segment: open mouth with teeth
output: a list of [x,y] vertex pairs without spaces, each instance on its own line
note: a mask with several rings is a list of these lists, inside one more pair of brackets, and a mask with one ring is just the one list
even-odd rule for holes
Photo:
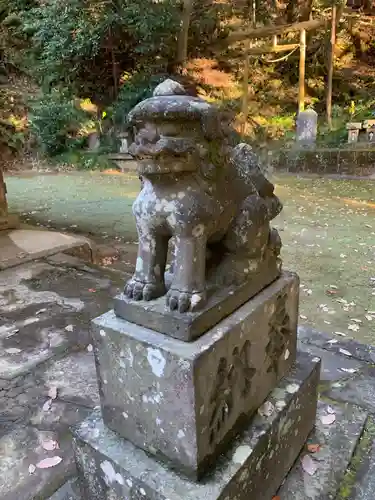
[[136,142],[131,145],[129,151],[133,155],[138,159],[154,159],[161,156],[184,156],[192,154],[197,151],[197,146],[191,139],[162,137],[156,143],[144,142],[140,143]]

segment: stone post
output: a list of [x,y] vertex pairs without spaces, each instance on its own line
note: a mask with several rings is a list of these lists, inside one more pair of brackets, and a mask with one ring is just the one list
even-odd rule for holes
[[[140,103],[129,115],[137,133],[131,151],[138,159],[143,188],[133,207],[139,235],[139,249],[134,275],[125,286],[124,293],[115,299],[115,309],[92,321],[92,333],[102,407],[74,430],[74,445],[83,499],[88,500],[148,499],[153,500],[228,500],[271,499],[296,459],[315,422],[320,362],[305,354],[297,353],[297,336],[299,281],[296,275],[281,269],[279,234],[269,224],[282,208],[272,185],[264,176],[250,147],[245,144],[230,148],[216,108],[200,99],[189,96],[178,83],[168,80],[157,87],[153,97]],[[165,273],[169,239],[174,243],[170,272]]]
[[19,224],[18,217],[9,215],[8,210],[7,195],[7,191],[6,184],[4,180],[3,170],[0,167],[0,230],[11,229],[18,227]]

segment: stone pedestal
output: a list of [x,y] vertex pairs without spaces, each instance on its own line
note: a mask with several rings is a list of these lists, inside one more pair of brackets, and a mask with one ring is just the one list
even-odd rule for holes
[[194,342],[184,342],[126,321],[111,311],[94,320],[92,331],[102,407],[74,431],[75,450],[83,498],[87,500],[121,500],[128,499],[173,500],[218,499],[227,500],[270,499],[277,491],[301,450],[315,422],[320,362],[306,354],[296,353],[299,283],[295,274],[284,272],[280,278]]
[[271,500],[293,464],[314,425],[316,412],[317,390],[319,379],[320,363],[305,354],[299,354],[290,374],[282,380],[270,395],[242,434],[234,439],[228,451],[220,458],[210,474],[201,482],[192,481],[170,470],[162,463],[152,458],[142,450],[109,429],[104,423],[98,411],[81,424],[74,434],[74,445],[83,498],[87,500],[123,500],[127,499],[172,500],[195,500],[199,499],[212,500]]
[[108,427],[133,443],[193,477],[200,477],[222,451],[238,429],[258,408],[281,378],[288,373],[296,355],[299,279],[293,274],[285,273],[278,280],[194,342],[185,343],[123,320],[110,312],[93,321],[93,338],[104,422]]

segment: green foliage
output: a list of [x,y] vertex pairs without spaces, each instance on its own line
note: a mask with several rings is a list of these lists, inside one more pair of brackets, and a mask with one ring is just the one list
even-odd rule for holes
[[43,153],[53,156],[61,153],[64,151],[73,149],[83,145],[86,139],[84,135],[80,133],[84,125],[89,124],[90,116],[81,109],[76,106],[75,102],[68,93],[61,92],[56,89],[47,94],[43,94],[40,98],[33,99],[30,103],[30,127]]
[[[181,7],[181,0],[166,0],[159,2],[151,0],[70,0],[66,3],[59,0],[46,0],[43,4],[26,11],[23,17],[23,32],[32,37],[33,46],[29,52],[29,69],[39,80],[47,86],[63,85],[78,97],[90,97],[97,105],[106,106],[116,99],[124,75],[157,74],[170,71],[176,58],[177,40],[180,29]],[[218,33],[220,20],[220,9],[211,1],[211,7],[204,11],[199,8],[199,18],[196,11],[193,17],[190,33],[189,47],[192,54],[200,54],[209,40]]]
[[120,126],[125,124],[127,115],[134,106],[142,100],[152,96],[152,93],[156,86],[166,78],[166,74],[157,75],[137,74],[125,81],[121,88],[117,99],[108,110],[110,116],[115,124],[120,125]]
[[90,152],[77,149],[72,149],[74,150],[66,151],[50,159],[54,163],[58,165],[74,166],[78,170],[103,170],[113,168],[113,163],[109,160],[107,155],[106,155],[101,152]]

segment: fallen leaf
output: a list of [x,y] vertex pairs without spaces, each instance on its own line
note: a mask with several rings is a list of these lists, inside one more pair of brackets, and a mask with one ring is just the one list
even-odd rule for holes
[[49,441],[44,441],[42,444],[43,449],[47,451],[53,451],[59,448],[58,442],[54,440],[47,440]]
[[340,353],[350,357],[351,356],[353,355],[348,351],[344,349],[340,348],[339,351]]
[[307,448],[310,453],[316,453],[320,451],[320,445],[318,444],[309,444],[308,443]]
[[57,387],[52,387],[49,389],[48,396],[51,400],[55,400],[57,397]]
[[357,372],[359,370],[357,370],[353,368],[341,368],[340,370],[347,373],[353,374]]
[[50,457],[42,460],[35,466],[40,469],[44,469],[54,467],[61,463],[62,462],[62,458],[58,456],[53,456],[55,457]]
[[30,464],[28,468],[29,473],[32,474],[36,471],[36,466],[34,464]]
[[356,323],[361,324],[362,322],[362,320],[355,318],[353,318],[350,320]]
[[9,348],[5,349],[5,352],[9,354],[18,354],[23,351],[22,350],[18,348]]
[[374,317],[370,315],[365,315],[365,318],[369,321],[373,321]]
[[38,315],[43,313],[47,311],[47,310],[48,309],[44,308],[39,310],[34,314]]
[[337,335],[344,337],[348,336],[345,334],[345,333],[337,331],[333,332]]
[[325,415],[322,415],[320,418],[321,421],[323,425],[329,425],[333,424],[336,420],[336,415],[334,414],[329,414]]
[[52,399],[48,399],[44,404],[42,408],[44,412],[45,411],[49,411],[51,409],[52,403]]
[[304,315],[300,315],[300,319],[305,320],[307,320],[307,317]]
[[269,401],[267,401],[258,409],[258,413],[262,416],[267,417],[269,417],[274,413],[275,409],[274,405]]
[[308,474],[312,476],[315,474],[318,468],[318,466],[316,462],[308,455],[305,455],[302,459],[301,461],[303,470]]
[[337,300],[336,298],[336,302],[342,303],[346,304],[347,302],[346,300],[342,298],[338,298]]
[[336,339],[332,339],[326,342],[329,344],[334,344],[338,343],[338,340]]
[[65,330],[69,332],[73,332],[74,328],[74,325],[67,325],[65,328]]
[[349,324],[348,326],[348,330],[355,331],[355,332],[359,331],[360,327],[356,324]]

